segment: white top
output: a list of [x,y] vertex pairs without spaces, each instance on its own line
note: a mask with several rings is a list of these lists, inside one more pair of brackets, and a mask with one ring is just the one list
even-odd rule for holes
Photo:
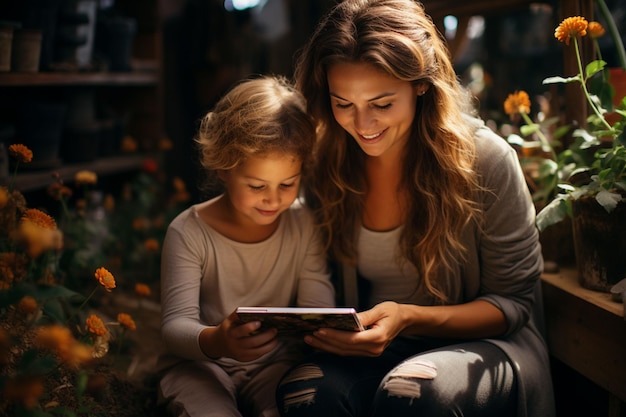
[[162,321],[161,328],[163,340],[168,351],[181,358],[196,360],[208,360],[201,350],[198,341],[199,334],[205,327],[217,325],[239,306],[275,306],[330,307],[335,305],[334,290],[330,280],[325,254],[321,248],[319,237],[314,228],[311,215],[305,208],[295,205],[281,215],[278,229],[265,241],[257,243],[240,243],[225,237],[206,224],[198,215],[196,206],[192,206],[177,216],[168,227],[162,250],[161,285]]

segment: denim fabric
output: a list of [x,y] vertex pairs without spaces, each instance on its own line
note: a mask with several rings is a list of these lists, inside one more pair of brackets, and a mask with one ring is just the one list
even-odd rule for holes
[[[517,403],[515,375],[511,363],[501,349],[491,343],[480,341],[443,345],[441,341],[420,341],[405,339],[396,339],[381,356],[374,358],[337,356],[325,353],[317,353],[295,367],[284,376],[277,391],[277,405],[282,417],[307,416],[326,417],[430,416],[515,416]],[[437,376],[420,373],[423,364],[433,364]]]

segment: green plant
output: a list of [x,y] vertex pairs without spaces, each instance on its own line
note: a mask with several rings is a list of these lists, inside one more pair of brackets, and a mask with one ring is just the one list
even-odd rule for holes
[[[579,83],[590,109],[590,115],[587,119],[586,128],[579,128],[572,131],[573,142],[566,148],[557,153],[553,150],[555,145],[543,136],[542,125],[533,122],[528,116],[531,102],[523,100],[519,92],[509,96],[505,105],[505,111],[511,115],[518,113],[525,119],[526,127],[521,130],[524,135],[536,134],[543,148],[550,151],[550,158],[542,158],[540,176],[544,181],[541,196],[547,204],[537,213],[537,225],[540,231],[572,214],[571,200],[582,198],[594,198],[607,212],[611,212],[619,202],[626,200],[626,140],[623,129],[626,125],[626,97],[622,97],[617,106],[613,106],[613,97],[615,92],[606,68],[606,62],[600,58],[590,62],[583,68],[578,38],[590,34],[597,46],[596,38],[604,33],[604,28],[597,22],[588,23],[583,17],[577,16],[564,19],[555,31],[555,38],[569,46],[572,42],[575,49],[579,72],[575,76],[566,78],[558,76],[545,79],[543,84],[564,83]],[[617,115],[618,119],[610,124],[607,114]],[[618,45],[623,49],[620,41]]]
[[[86,274],[69,279],[68,267],[77,259],[76,254],[91,248],[101,231],[90,226],[97,221],[87,215],[89,205],[77,204],[75,208],[68,205],[69,197],[73,191],[56,180],[50,190],[53,197],[60,201],[62,208],[58,223],[54,217],[39,209],[29,208],[25,196],[13,186],[18,164],[31,162],[34,154],[24,145],[14,144],[9,147],[9,154],[16,160],[14,177],[7,186],[0,186],[0,365],[0,416],[11,415],[26,417],[103,415],[95,411],[100,406],[95,398],[109,387],[93,385],[104,365],[114,370],[127,331],[137,329],[131,315],[119,313],[116,320],[105,324],[93,314],[86,319],[87,311],[95,306],[89,303],[98,289],[103,288],[107,293],[116,288],[116,279],[107,269],[92,267]],[[83,188],[83,196],[87,197],[97,180],[95,173],[85,171],[77,173],[75,183]],[[117,341],[117,355],[110,359],[105,358],[108,351],[110,338]],[[149,295],[149,289],[140,287],[141,292],[136,290],[137,298]],[[64,262],[67,252],[72,252],[72,262]],[[108,326],[119,330],[111,335]],[[90,275],[96,279],[85,280]],[[83,295],[88,288],[91,293]]]

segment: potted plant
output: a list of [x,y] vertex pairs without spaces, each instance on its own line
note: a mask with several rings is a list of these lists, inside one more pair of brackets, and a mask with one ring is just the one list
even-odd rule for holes
[[[575,47],[579,71],[574,77],[551,77],[544,80],[543,84],[562,83],[579,83],[588,103],[590,114],[586,121],[586,126],[575,129],[572,133],[573,142],[557,153],[553,142],[548,141],[542,131],[545,126],[534,122],[529,118],[530,104],[528,97],[520,92],[510,95],[505,104],[505,110],[509,115],[521,114],[526,123],[520,133],[537,137],[543,149],[548,150],[548,157],[542,159],[539,171],[544,183],[539,195],[544,199],[545,205],[537,211],[537,227],[541,231],[568,218],[572,220],[574,245],[581,286],[595,290],[608,291],[611,286],[626,277],[626,216],[626,139],[624,133],[626,122],[626,98],[621,92],[615,101],[615,91],[608,73],[607,64],[600,56],[583,67],[578,38],[589,35],[593,38],[598,54],[597,37],[604,35],[604,28],[597,22],[589,22],[583,17],[575,16],[564,19],[555,31],[555,37],[567,47]],[[620,49],[622,64],[626,70],[626,61],[623,45],[614,26],[611,33]],[[608,21],[613,22],[607,9]]]

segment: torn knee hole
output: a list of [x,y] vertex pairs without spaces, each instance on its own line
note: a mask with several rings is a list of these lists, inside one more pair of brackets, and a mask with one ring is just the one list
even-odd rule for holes
[[314,402],[316,390],[315,388],[310,388],[302,390],[293,393],[285,394],[283,403],[285,410],[292,406],[308,405]]
[[409,359],[390,372],[389,378],[398,377],[414,378],[425,379],[434,379],[437,375],[437,366],[431,361],[415,358],[417,359]]
[[318,366],[310,364],[305,364],[296,368],[285,377],[281,382],[281,386],[292,382],[299,381],[303,381],[313,379],[318,379],[323,377],[324,375],[322,371]]

